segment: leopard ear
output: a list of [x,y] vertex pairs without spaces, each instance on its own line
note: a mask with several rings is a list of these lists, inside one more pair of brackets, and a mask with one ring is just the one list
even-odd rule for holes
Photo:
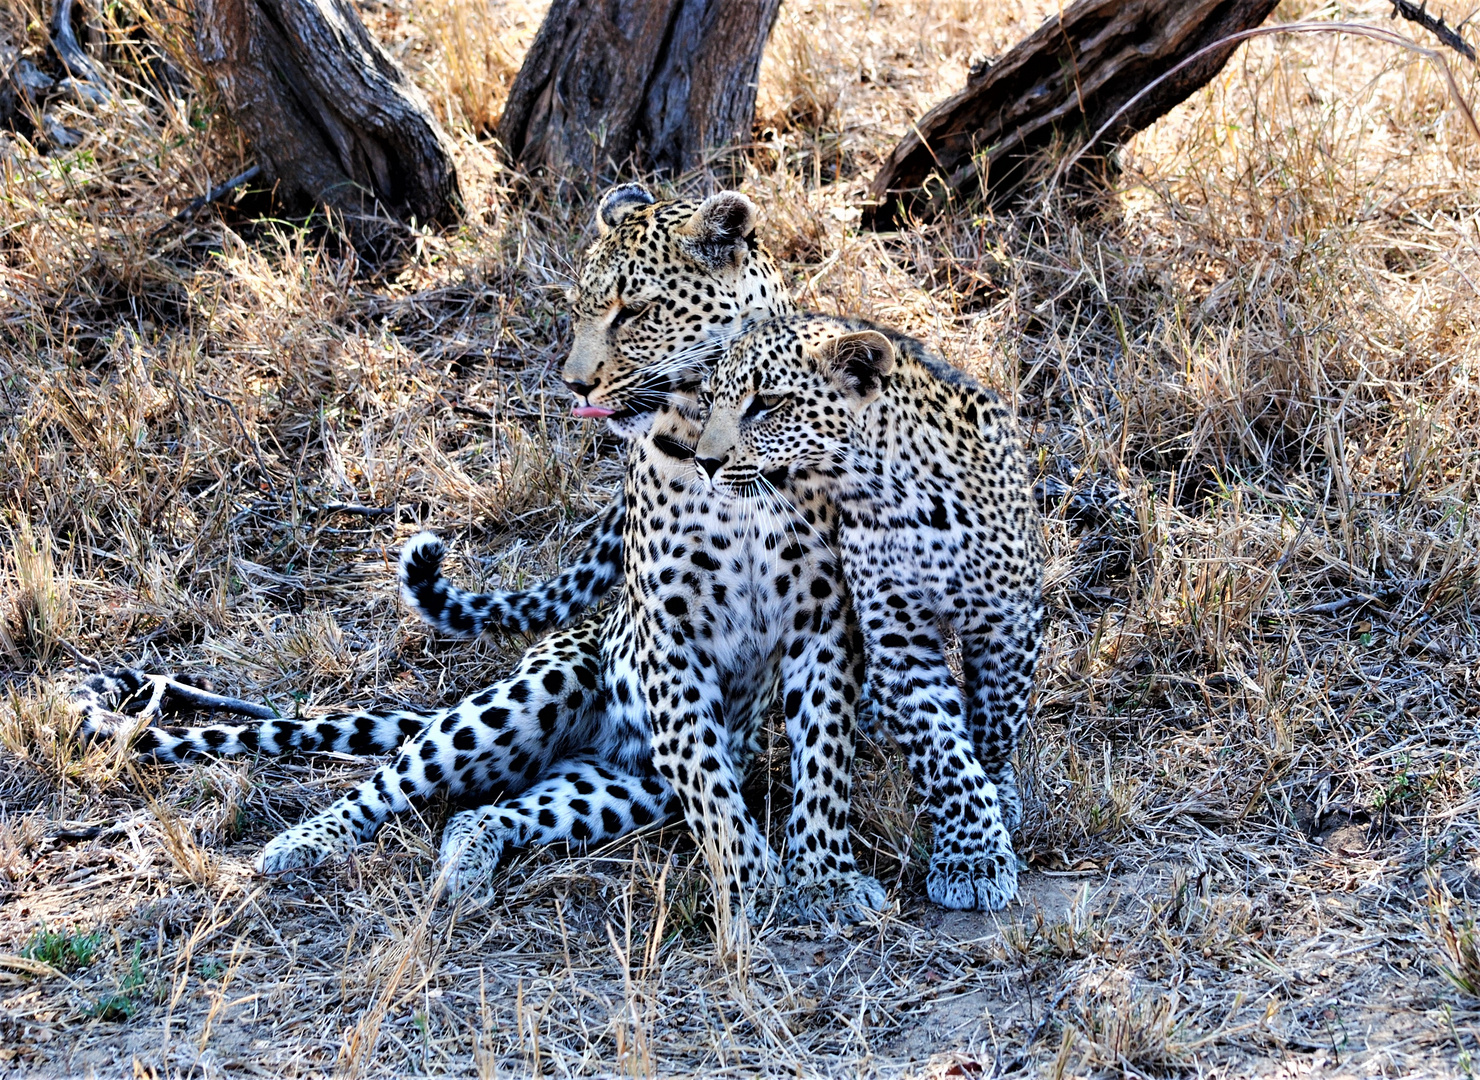
[[692,257],[711,270],[719,270],[738,265],[743,257],[755,228],[757,208],[748,197],[736,191],[723,191],[706,199],[692,217],[678,230],[684,237],[684,248]]
[[873,330],[846,334],[822,343],[816,350],[820,372],[843,392],[855,409],[861,409],[877,399],[882,391],[884,379],[894,371],[896,359],[894,346],[885,335]]
[[597,220],[599,233],[603,235],[619,224],[634,210],[640,207],[654,204],[655,198],[641,183],[631,183],[612,188],[603,195],[599,205]]

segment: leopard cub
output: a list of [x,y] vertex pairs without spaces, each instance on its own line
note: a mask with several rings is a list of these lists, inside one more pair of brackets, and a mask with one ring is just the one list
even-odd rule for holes
[[[805,314],[772,319],[735,340],[712,374],[713,405],[695,455],[714,488],[738,500],[770,500],[790,477],[805,473],[828,494],[838,513],[841,556],[866,638],[869,679],[879,720],[904,749],[933,817],[935,840],[927,887],[931,899],[945,907],[999,910],[1016,894],[1018,866],[1009,835],[1021,813],[1012,758],[1028,707],[1041,628],[1042,539],[1031,497],[1026,457],[1012,416],[996,395],[929,353],[918,341],[859,320]],[[947,666],[944,624],[960,635],[965,694]]]

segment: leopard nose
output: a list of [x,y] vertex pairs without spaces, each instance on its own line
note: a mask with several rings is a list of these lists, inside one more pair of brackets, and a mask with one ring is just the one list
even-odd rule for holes
[[728,459],[727,455],[719,457],[699,457],[695,459],[711,480]]
[[563,380],[569,389],[575,394],[579,396],[587,396],[599,385],[599,380],[588,383],[573,379]]

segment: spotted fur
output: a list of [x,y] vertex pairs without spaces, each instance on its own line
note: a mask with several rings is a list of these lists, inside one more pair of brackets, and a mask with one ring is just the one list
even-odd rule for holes
[[[426,715],[412,711],[360,711],[338,712],[310,719],[279,717],[271,707],[218,696],[177,678],[131,669],[119,669],[81,679],[71,692],[71,701],[81,715],[78,732],[84,741],[132,735],[132,749],[140,756],[162,762],[181,762],[204,756],[258,753],[272,756],[308,752],[331,752],[366,755],[390,752],[426,725]],[[156,719],[200,710],[253,717],[251,722],[177,726],[151,723]]]
[[[755,207],[739,192],[721,192],[700,204],[683,200],[659,202],[639,184],[614,188],[605,195],[597,212],[598,240],[586,251],[579,282],[568,292],[574,341],[561,375],[576,397],[574,413],[604,420],[613,434],[626,441],[645,433],[657,408],[676,390],[698,384],[727,343],[743,326],[795,310],[773,261],[754,236]],[[476,637],[494,627],[529,632],[564,624],[603,595],[620,580],[625,503],[620,496],[603,514],[584,552],[555,578],[530,590],[475,594],[459,589],[440,574],[445,545],[432,533],[419,534],[403,547],[399,569],[403,597],[425,622],[451,637]]]
[[[716,491],[731,494],[740,506],[802,476],[824,488],[839,511],[841,554],[867,640],[869,676],[880,718],[903,748],[933,814],[935,839],[927,885],[931,898],[946,907],[1000,909],[1015,895],[1018,865],[1008,836],[1020,817],[1020,805],[1012,759],[1028,707],[1041,628],[1042,535],[1031,498],[1026,460],[1013,418],[997,396],[928,353],[916,340],[858,321],[803,314],[764,323],[737,340],[712,375],[713,405],[696,454]],[[960,634],[965,698],[946,663],[943,625]]]
[[[441,860],[449,889],[476,892],[508,851],[531,843],[599,841],[682,811],[727,868],[737,899],[748,901],[779,881],[778,862],[739,797],[739,780],[756,747],[762,716],[780,687],[792,740],[795,792],[785,868],[789,908],[808,917],[831,909],[849,917],[883,904],[883,890],[854,865],[847,831],[852,735],[862,651],[829,541],[834,531],[826,502],[802,483],[786,513],[740,514],[714,506],[687,449],[699,433],[700,416],[693,392],[714,354],[745,322],[790,308],[772,264],[753,242],[753,207],[731,192],[697,205],[654,202],[627,189],[601,206],[604,234],[592,250],[572,299],[577,337],[565,374],[587,415],[603,413],[616,434],[633,441],[621,503],[605,519],[622,529],[619,545],[602,528],[584,568],[609,567],[619,551],[622,573],[593,573],[556,600],[557,619],[594,596],[599,582],[625,581],[614,603],[529,649],[512,675],[449,709],[407,714],[421,725],[386,766],[328,809],[271,840],[258,862],[268,872],[315,864],[369,838],[386,818],[436,791],[493,801],[454,816],[444,832]],[[507,593],[487,601],[455,590],[439,576],[440,546],[422,535],[403,554],[403,587],[421,615],[460,634],[523,618],[530,595]]]
[[449,637],[476,638],[494,627],[528,633],[566,624],[577,614],[601,599],[620,578],[621,566],[620,544],[625,514],[625,502],[618,497],[599,518],[595,533],[575,562],[548,581],[530,590],[473,594],[451,584],[440,572],[446,545],[430,531],[417,534],[403,546],[399,562],[399,576],[403,600],[427,623]]

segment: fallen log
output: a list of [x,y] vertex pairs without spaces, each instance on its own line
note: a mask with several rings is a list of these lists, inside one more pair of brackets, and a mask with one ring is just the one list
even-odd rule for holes
[[[974,66],[963,89],[928,112],[894,149],[872,182],[864,223],[877,229],[893,228],[906,219],[929,220],[958,198],[981,193],[998,205],[1014,199],[1034,172],[1034,165],[1052,145],[1097,131],[1113,118],[1091,151],[1111,148],[1147,126],[1212,79],[1238,46],[1236,41],[1217,47],[1223,39],[1261,24],[1279,0],[1077,0],[994,63]],[[1136,95],[1168,71],[1174,73],[1135,102]],[[1176,71],[1176,66],[1206,48],[1206,54]]]

